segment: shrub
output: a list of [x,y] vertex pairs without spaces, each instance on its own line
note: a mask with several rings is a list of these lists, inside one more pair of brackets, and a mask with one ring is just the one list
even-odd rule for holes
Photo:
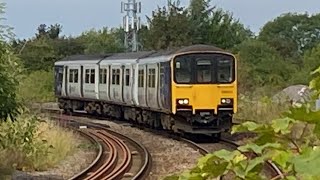
[[48,122],[39,120],[36,116],[24,114],[18,117],[18,121],[12,122],[10,121],[1,123],[0,128],[0,170],[6,170],[6,171],[15,169],[27,171],[38,170],[45,170],[48,168],[52,167],[72,153],[76,150],[79,143],[76,139],[80,139],[73,133]]

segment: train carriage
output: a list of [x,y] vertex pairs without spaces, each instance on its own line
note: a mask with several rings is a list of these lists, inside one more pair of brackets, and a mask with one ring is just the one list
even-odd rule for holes
[[101,56],[92,56],[90,60],[86,60],[82,57],[73,57],[64,59],[55,63],[56,83],[56,95],[59,100],[60,107],[66,110],[85,110],[90,113],[121,118],[140,124],[144,124],[156,128],[161,128],[181,132],[208,134],[216,134],[231,128],[232,122],[232,116],[237,110],[237,95],[236,60],[233,55],[213,46],[201,45],[195,45],[168,51],[155,52],[119,53]]

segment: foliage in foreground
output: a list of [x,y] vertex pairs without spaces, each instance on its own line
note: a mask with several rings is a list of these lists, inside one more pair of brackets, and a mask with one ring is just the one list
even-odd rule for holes
[[11,28],[7,26],[2,24],[3,17],[4,11],[4,3],[0,3],[0,25],[0,40],[0,121],[5,120],[9,117],[13,118],[14,116],[18,114],[19,103],[17,102],[15,89],[18,83],[16,76],[19,72],[19,68],[16,56],[12,52],[10,47],[5,43],[5,39],[12,38]]
[[40,121],[37,117],[25,114],[18,117],[18,121],[13,122],[9,121],[0,123],[0,174],[7,173],[14,169],[26,171],[39,170],[45,170],[56,165],[59,161],[63,160],[66,156],[75,151],[79,142],[77,141],[78,137],[74,134],[50,123],[44,121]]
[[[271,178],[276,179],[320,179],[320,169],[317,167],[320,162],[320,144],[319,140],[320,134],[320,111],[314,110],[313,102],[309,102],[297,107],[291,107],[289,111],[284,113],[285,117],[260,124],[248,121],[234,127],[232,133],[241,132],[254,132],[257,136],[248,143],[240,147],[234,151],[221,150],[200,158],[196,167],[189,171],[181,174],[168,177],[165,179],[210,179],[225,175],[232,175],[239,179],[267,179]],[[280,167],[285,177],[268,177],[263,172],[263,165],[265,161],[270,161]],[[320,93],[320,68],[314,72],[318,76],[310,82],[310,86],[315,92],[315,97],[319,97]],[[258,157],[247,158],[246,154],[250,152],[258,153]]]

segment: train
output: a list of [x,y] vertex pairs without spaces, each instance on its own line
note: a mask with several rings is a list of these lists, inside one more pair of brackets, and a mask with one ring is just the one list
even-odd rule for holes
[[99,55],[72,55],[55,62],[54,67],[55,85],[55,95],[60,108],[67,112],[82,111],[94,115],[118,118],[136,124],[177,133],[204,134],[215,136],[220,136],[222,132],[229,131],[232,127],[232,119],[237,110],[237,59],[233,54],[215,46],[200,44],[166,50],[114,53]]

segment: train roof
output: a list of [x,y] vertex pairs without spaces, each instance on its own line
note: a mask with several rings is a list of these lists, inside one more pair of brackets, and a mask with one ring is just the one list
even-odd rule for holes
[[55,65],[59,65],[74,64],[95,64],[102,60],[103,59],[113,54],[98,54],[96,55],[74,55],[68,56],[62,59],[55,62]]
[[144,59],[149,59],[149,60],[153,59],[157,59],[154,57],[161,57],[162,61],[169,60],[172,55],[177,54],[191,52],[195,51],[200,52],[214,51],[221,52],[226,52],[226,51],[222,49],[215,46],[209,45],[197,44],[199,45],[195,45],[180,47],[173,48],[165,50],[151,51],[132,52],[116,53],[105,54],[91,55],[75,55],[66,57],[56,62],[55,65],[76,64],[95,64],[100,62],[101,61],[106,63],[106,61],[111,61],[124,60],[128,61],[137,60],[141,61],[140,60],[144,61]]

